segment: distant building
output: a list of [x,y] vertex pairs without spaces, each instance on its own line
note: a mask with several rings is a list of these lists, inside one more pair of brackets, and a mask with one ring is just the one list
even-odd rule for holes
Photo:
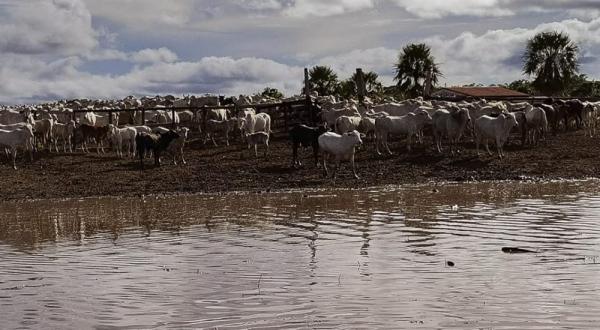
[[439,89],[432,93],[432,98],[450,98],[463,99],[467,98],[484,99],[508,99],[515,98],[519,99],[531,97],[527,94],[502,87],[445,87]]

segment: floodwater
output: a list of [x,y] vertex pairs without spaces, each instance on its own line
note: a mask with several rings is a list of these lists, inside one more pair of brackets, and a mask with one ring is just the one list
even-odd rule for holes
[[[598,329],[600,322],[600,184],[599,180],[537,183],[491,183],[428,185],[376,188],[364,190],[333,190],[267,194],[84,199],[80,200],[0,203],[0,329],[145,329],[150,328],[269,329]],[[503,253],[502,247],[519,247],[535,253]]]

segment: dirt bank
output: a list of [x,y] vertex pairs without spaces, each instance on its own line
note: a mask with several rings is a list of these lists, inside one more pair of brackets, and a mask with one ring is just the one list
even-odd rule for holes
[[[241,157],[241,145],[236,141],[229,147],[204,146],[193,135],[186,149],[187,166],[174,166],[169,163],[159,168],[148,166],[145,172],[140,171],[138,162],[118,159],[111,153],[104,155],[76,153],[72,154],[39,153],[31,164],[28,160],[19,159],[19,169],[14,171],[4,158],[0,166],[0,200],[51,198],[70,198],[94,196],[118,195],[127,196],[144,194],[282,190],[283,189],[332,187],[331,180],[322,178],[322,171],[312,165],[309,149],[301,152],[305,165],[297,170],[290,166],[291,149],[284,139],[272,141],[269,160],[257,159],[244,150],[245,156]],[[461,155],[452,157],[434,152],[430,138],[426,138],[424,145],[418,146],[408,155],[402,142],[393,143],[394,156],[377,156],[371,141],[357,154],[357,163],[360,180],[354,180],[347,164],[343,167],[336,182],[336,187],[361,187],[389,184],[417,183],[433,181],[500,180],[549,179],[598,177],[600,172],[600,147],[597,138],[584,137],[582,131],[558,134],[536,148],[521,147],[516,140],[506,148],[506,158],[502,160],[487,156],[478,158],[471,143],[465,143]]]

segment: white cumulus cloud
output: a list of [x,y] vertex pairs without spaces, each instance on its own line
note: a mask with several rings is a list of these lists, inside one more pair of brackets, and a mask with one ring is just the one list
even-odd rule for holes
[[60,54],[69,55],[92,49],[97,46],[96,33],[92,27],[91,14],[80,0],[31,0],[16,2],[10,5],[9,14],[3,16],[0,25],[0,52],[5,53],[30,54]]

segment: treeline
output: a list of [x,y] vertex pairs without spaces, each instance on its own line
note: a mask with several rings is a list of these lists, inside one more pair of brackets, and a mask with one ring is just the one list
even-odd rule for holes
[[[505,84],[496,84],[490,86],[501,86],[532,95],[575,97],[600,97],[600,82],[589,79],[587,75],[579,71],[579,48],[566,33],[554,31],[539,33],[527,41],[522,58],[522,72],[529,79],[521,79]],[[431,49],[426,43],[408,44],[402,48],[394,65],[395,69],[395,85],[384,87],[379,80],[379,75],[371,71],[364,74],[367,95],[376,98],[391,96],[397,99],[404,99],[427,95],[436,89],[439,78],[443,76],[440,66],[435,60],[431,53]],[[309,71],[309,82],[311,90],[317,92],[321,95],[333,95],[345,98],[357,97],[356,74],[340,80],[337,73],[328,66],[314,66]],[[265,96],[284,96],[274,88],[267,88],[261,93]],[[480,84],[470,84],[469,86],[484,86]]]

